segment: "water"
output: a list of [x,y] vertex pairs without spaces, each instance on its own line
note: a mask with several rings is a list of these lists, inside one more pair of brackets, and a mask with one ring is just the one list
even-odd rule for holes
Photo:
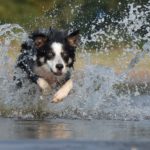
[[[108,25],[105,29],[101,29],[97,30],[96,27],[99,23],[105,23],[103,16],[93,21],[91,31],[90,38],[86,35],[81,36],[81,53],[83,60],[86,65],[80,69],[74,71],[73,75],[74,87],[70,95],[62,102],[58,104],[51,104],[52,95],[46,96],[42,96],[39,89],[33,84],[31,84],[27,81],[22,89],[15,89],[15,84],[12,80],[16,55],[18,55],[19,44],[27,38],[27,33],[19,24],[5,24],[0,26],[1,45],[0,56],[0,114],[4,117],[13,117],[23,119],[41,119],[45,118],[52,119],[56,118],[71,119],[83,119],[90,120],[94,119],[121,120],[150,120],[149,82],[149,78],[144,76],[141,80],[132,81],[133,78],[129,78],[130,72],[136,68],[137,66],[145,56],[149,56],[150,39],[149,38],[150,29],[147,25],[149,24],[148,19],[150,11],[150,1],[141,8],[141,6],[135,6],[133,3],[128,5],[128,12],[125,17],[120,20],[116,20],[112,19],[112,24]],[[116,73],[113,67],[109,67],[101,65],[96,65],[92,64],[92,54],[86,50],[88,44],[94,42],[96,54],[103,53],[111,57],[110,52],[114,46],[115,39],[118,39],[118,47],[123,53],[123,57],[118,58],[118,65],[124,69],[120,73]],[[127,67],[124,67],[121,62],[123,58],[127,58],[129,53],[134,56],[127,63]],[[145,26],[146,33],[142,36],[138,31]],[[98,43],[101,43],[100,48]],[[122,43],[128,43],[125,45]]]
[[42,121],[34,120],[15,120],[3,118],[0,119],[1,124],[0,129],[0,140],[13,140],[38,139],[42,140],[46,139],[57,140],[77,140],[98,141],[122,141],[126,142],[133,141],[149,141],[150,135],[150,122],[148,121],[141,121],[137,122],[133,121],[127,121],[105,120],[94,120],[90,121],[86,120],[69,120],[65,119],[40,120]]
[[150,145],[149,143],[150,133],[150,121],[134,121],[100,120],[94,120],[90,121],[86,120],[69,120],[65,119],[39,120],[16,120],[5,118],[0,118],[1,125],[0,128],[0,145],[1,149],[5,150],[22,150],[29,149],[33,150],[52,149],[66,149],[73,150],[77,149],[81,150],[85,149],[96,150],[100,149],[107,150],[120,150],[120,149],[124,150],[128,149],[135,150],[148,150]]

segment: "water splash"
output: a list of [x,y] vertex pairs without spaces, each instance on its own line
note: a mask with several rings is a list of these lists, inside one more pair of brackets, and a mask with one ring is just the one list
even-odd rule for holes
[[[20,43],[26,39],[27,35],[23,28],[18,25],[6,24],[0,26],[0,38],[1,42],[0,49],[0,82],[1,80],[0,89],[0,112],[3,116],[27,118],[38,118],[45,117],[54,118],[56,117],[63,118],[95,119],[112,119],[131,120],[150,119],[149,110],[150,103],[149,100],[149,84],[145,82],[140,85],[131,83],[127,78],[129,73],[144,56],[145,54],[149,53],[150,29],[147,25],[148,25],[147,17],[149,16],[150,8],[149,3],[145,5],[143,10],[140,6],[134,6],[134,4],[128,4],[129,13],[121,20],[112,20],[112,24],[108,25],[105,29],[96,30],[96,25],[105,22],[104,15],[92,22],[92,29],[93,33],[91,33],[90,38],[87,36],[81,36],[83,57],[88,65],[81,70],[75,71],[73,79],[74,81],[74,87],[72,93],[62,102],[58,104],[51,104],[50,101],[52,97],[51,95],[47,96],[41,96],[41,93],[37,86],[26,81],[23,88],[19,89],[15,89],[15,84],[12,79],[15,61],[10,54],[10,50],[12,42],[17,39],[17,42]],[[91,55],[85,51],[87,44],[94,42],[97,53],[103,49],[103,53],[108,52],[108,58],[109,56],[109,52],[113,46],[114,41],[117,41],[121,46],[124,52],[128,52],[136,55],[132,58],[126,70],[120,75],[116,74],[113,69],[98,65],[91,65]],[[143,26],[147,32],[142,36],[139,32]],[[127,45],[123,47],[122,43],[127,42]],[[142,48],[138,45],[142,43]],[[144,95],[140,95],[143,91]],[[24,76],[22,73],[19,74]]]
[[149,25],[150,21],[149,19],[150,15],[150,0],[146,5],[140,6],[142,5],[135,5],[134,3],[128,4],[126,9],[124,9],[124,13],[123,18],[119,18],[117,19],[107,14],[101,16],[95,19],[91,22],[90,35],[89,34],[81,39],[83,43],[85,48],[87,44],[91,44],[96,51],[102,51],[106,52],[118,47],[126,49],[129,49],[133,51],[141,49],[142,47],[141,48],[142,43],[144,43],[148,41],[150,41],[150,29]]

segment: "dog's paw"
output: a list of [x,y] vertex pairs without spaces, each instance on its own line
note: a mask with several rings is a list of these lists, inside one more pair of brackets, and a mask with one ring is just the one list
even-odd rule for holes
[[53,101],[52,99],[52,103],[57,103],[63,100],[69,93],[73,86],[72,80],[68,80],[61,88],[61,89],[58,90],[54,96]]
[[67,96],[66,91],[65,91],[61,89],[54,95],[54,96],[51,102],[53,103],[57,103],[63,101],[63,99]]
[[58,97],[54,97],[51,102],[52,103],[58,103],[64,100]]
[[63,93],[59,92],[57,92],[54,96],[51,102],[53,103],[57,103],[63,101],[64,96]]
[[37,83],[41,89],[43,94],[44,95],[48,95],[50,93],[51,89],[51,88],[48,83],[47,81],[42,78],[39,78],[37,81]]
[[49,95],[51,91],[51,88],[49,86],[48,88],[42,89],[42,94],[45,95]]

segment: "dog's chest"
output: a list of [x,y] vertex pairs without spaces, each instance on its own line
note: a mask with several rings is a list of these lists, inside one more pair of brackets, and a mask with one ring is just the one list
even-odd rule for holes
[[43,65],[39,67],[40,66],[35,65],[34,68],[34,73],[35,73],[39,76],[43,78],[51,85],[57,85],[55,84],[59,85],[63,84],[66,80],[67,76],[67,74],[61,76],[57,76],[52,73],[46,65]]

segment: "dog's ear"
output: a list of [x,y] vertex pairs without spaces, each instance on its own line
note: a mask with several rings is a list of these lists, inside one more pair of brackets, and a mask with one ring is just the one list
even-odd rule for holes
[[73,32],[67,36],[67,40],[70,45],[74,47],[77,47],[78,43],[79,34],[79,30],[77,30]]
[[44,43],[45,45],[48,39],[46,36],[39,35],[41,36],[36,36],[34,40],[35,44],[36,49],[37,48],[41,48],[43,45],[44,47]]
[[48,40],[48,31],[44,29],[40,29],[35,31],[28,37],[32,39],[33,39],[34,43],[35,43],[35,47],[37,48],[41,48],[43,45],[44,47],[44,45]]

